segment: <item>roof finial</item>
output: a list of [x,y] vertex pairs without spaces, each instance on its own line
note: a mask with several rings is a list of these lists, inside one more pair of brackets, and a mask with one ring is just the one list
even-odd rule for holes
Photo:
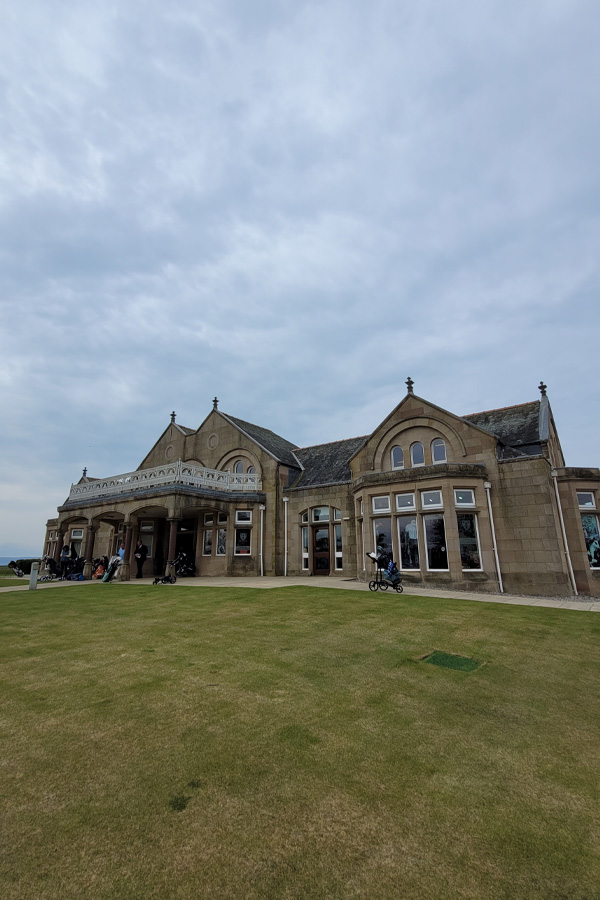
[[407,389],[407,393],[409,394],[413,394],[413,385],[414,383],[410,376],[409,376],[406,381]]
[[171,416],[171,424],[174,424],[175,422],[176,415],[175,411],[172,411]]
[[546,396],[547,385],[542,382],[544,381],[540,381],[539,388],[542,397]]
[[86,478],[87,476],[87,467],[84,467],[83,470],[82,474],[83,478]]
[[215,395],[215,397],[213,400],[213,410],[217,410],[218,408],[218,399]]

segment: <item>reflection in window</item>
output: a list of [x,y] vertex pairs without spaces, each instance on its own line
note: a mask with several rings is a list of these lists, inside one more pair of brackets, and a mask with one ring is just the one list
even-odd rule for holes
[[440,463],[446,461],[446,449],[445,442],[441,439],[438,438],[433,441],[431,446],[432,450],[432,459],[433,463]]
[[467,570],[472,569],[477,570],[481,570],[481,562],[476,517],[474,513],[457,513],[457,520],[461,560],[463,570]]
[[440,490],[435,490],[433,491],[425,491],[421,492],[421,503],[423,508],[430,507],[443,507],[442,494]]
[[475,506],[474,491],[470,489],[466,489],[464,490],[454,490],[455,504],[457,506]]
[[598,523],[598,517],[595,515],[582,515],[582,523],[589,563],[590,567],[594,569],[600,568],[600,533]]
[[415,509],[415,497],[414,493],[408,493],[396,495],[396,510],[411,509]]
[[403,451],[400,446],[394,446],[391,451],[391,461],[392,469],[400,469],[404,468],[404,464]]
[[341,524],[334,525],[334,538],[335,560],[335,570],[342,570],[342,531]]
[[381,496],[379,497],[374,497],[372,500],[372,507],[374,512],[381,512],[390,511],[390,500],[389,496]]
[[209,529],[204,531],[203,544],[203,556],[210,556],[212,553],[213,530]]
[[251,529],[237,528],[235,530],[235,550],[234,548],[235,555],[250,555],[251,539]]
[[227,530],[224,528],[217,529],[217,533],[216,556],[222,556],[226,555],[226,540]]
[[594,495],[592,492],[577,492],[578,504],[579,508],[595,508],[596,507]]
[[448,570],[448,565],[444,519],[443,515],[439,514],[432,514],[423,516],[425,530],[427,553],[427,565],[429,570]]
[[243,472],[243,463],[240,461],[236,461],[235,465],[234,466],[234,474],[242,474]]
[[411,457],[411,466],[420,466],[425,464],[424,456],[424,452],[423,445],[419,442],[413,443],[410,449]]
[[313,522],[328,522],[330,514],[329,507],[322,507],[318,508],[314,508],[312,512],[312,518]]
[[302,527],[301,531],[302,533],[302,570],[308,570],[309,566],[309,531],[308,527]]
[[400,569],[420,569],[418,542],[418,535],[417,520],[416,516],[398,516],[398,536],[400,551]]
[[379,518],[374,520],[374,534],[376,551],[381,555],[378,561],[378,567],[386,567],[392,556],[392,547],[391,518],[389,517]]

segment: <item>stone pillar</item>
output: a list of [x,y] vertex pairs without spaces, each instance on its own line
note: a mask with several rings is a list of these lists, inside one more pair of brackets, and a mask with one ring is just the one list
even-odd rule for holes
[[54,556],[54,560],[58,563],[60,559],[60,555],[64,544],[64,534],[60,529],[57,533],[57,539],[55,547]]
[[172,562],[175,558],[176,552],[176,547],[177,527],[179,519],[172,518],[168,519],[170,526],[169,536],[168,553],[167,555],[168,559],[168,563]]
[[130,522],[125,522],[125,547],[123,561],[119,569],[120,577],[120,581],[130,581],[130,563],[131,551],[133,528],[133,524]]
[[99,527],[91,525],[88,529],[86,541],[84,571],[83,570],[84,578],[87,580],[91,579],[93,567],[92,562],[95,539],[95,535]]

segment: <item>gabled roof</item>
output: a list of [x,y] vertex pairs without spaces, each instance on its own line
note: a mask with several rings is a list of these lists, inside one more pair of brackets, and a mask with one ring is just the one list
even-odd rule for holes
[[286,465],[299,469],[300,467],[298,460],[294,454],[297,445],[290,442],[282,437],[267,429],[226,414],[218,412],[222,416],[274,457],[278,461]]
[[464,420],[479,427],[495,436],[505,445],[529,455],[540,452],[540,442],[545,438],[540,433],[540,400],[494,410],[490,410],[464,416]]
[[350,459],[367,438],[363,436],[299,449],[294,452],[303,467],[303,471],[291,487],[296,488],[303,488],[350,482],[351,478]]

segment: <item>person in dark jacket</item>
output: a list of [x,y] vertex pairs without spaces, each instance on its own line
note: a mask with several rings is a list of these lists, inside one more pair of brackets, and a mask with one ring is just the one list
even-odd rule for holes
[[137,566],[137,571],[136,578],[139,579],[143,577],[142,574],[143,565],[147,558],[148,552],[147,548],[139,538],[135,548],[134,554]]

